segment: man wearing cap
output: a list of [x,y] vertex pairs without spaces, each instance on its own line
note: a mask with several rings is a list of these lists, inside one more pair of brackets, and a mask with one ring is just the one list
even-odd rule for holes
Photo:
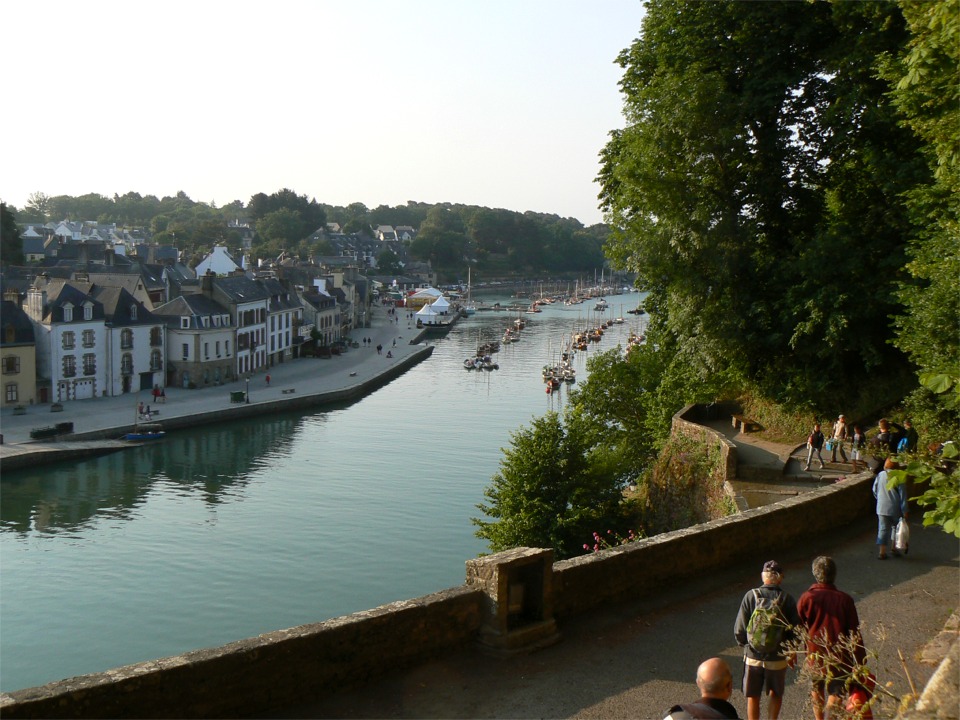
[[[788,664],[792,665],[793,657],[787,658],[784,652],[784,644],[793,637],[793,628],[799,625],[800,621],[795,600],[780,587],[783,577],[783,571],[778,561],[770,560],[763,565],[761,576],[763,585],[748,592],[744,595],[735,623],[734,632],[737,643],[744,651],[744,668],[742,691],[747,700],[747,720],[759,720],[761,697],[765,688],[769,697],[768,714],[772,720],[777,720],[781,708]],[[781,623],[782,632],[776,647],[754,648],[748,629],[750,620],[758,606],[765,608],[775,608],[777,612],[776,622]]]
[[836,463],[837,461],[836,455],[838,448],[845,464],[848,461],[843,445],[847,437],[847,428],[844,414],[840,414],[833,427],[832,444],[832,453],[831,462]]

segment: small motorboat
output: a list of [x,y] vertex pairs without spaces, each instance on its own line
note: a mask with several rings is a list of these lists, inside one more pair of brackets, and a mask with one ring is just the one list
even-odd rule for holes
[[156,423],[145,423],[143,424],[138,424],[133,431],[122,436],[122,440],[138,442],[158,440],[165,437],[165,432],[160,424]]

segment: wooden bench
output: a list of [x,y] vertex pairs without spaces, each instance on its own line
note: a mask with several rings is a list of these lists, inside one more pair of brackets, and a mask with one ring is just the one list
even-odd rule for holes
[[743,433],[747,433],[753,430],[757,430],[760,427],[758,423],[747,418],[741,414],[732,414],[732,426],[735,428],[739,428]]
[[295,393],[295,388],[287,388],[289,389],[284,389],[282,390],[282,394],[291,394]]

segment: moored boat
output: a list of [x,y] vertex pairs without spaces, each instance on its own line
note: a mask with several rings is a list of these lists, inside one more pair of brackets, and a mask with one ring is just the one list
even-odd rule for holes
[[165,435],[165,432],[160,424],[156,423],[146,423],[142,424],[138,424],[132,432],[123,435],[121,439],[128,441],[149,441],[162,439]]

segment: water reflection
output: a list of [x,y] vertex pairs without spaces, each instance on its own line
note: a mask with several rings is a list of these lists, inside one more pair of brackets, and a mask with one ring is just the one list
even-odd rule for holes
[[[298,432],[307,420],[302,414],[279,415],[206,427],[200,432],[171,432],[165,440],[76,463],[65,463],[5,472],[0,487],[0,522],[4,529],[23,534],[30,532],[50,533],[87,527],[98,515],[128,521],[151,494],[154,482],[175,482],[183,491],[205,503],[213,505],[243,497],[244,487],[253,473],[289,456],[293,451]],[[328,413],[318,413],[308,418],[311,423],[326,422]]]

